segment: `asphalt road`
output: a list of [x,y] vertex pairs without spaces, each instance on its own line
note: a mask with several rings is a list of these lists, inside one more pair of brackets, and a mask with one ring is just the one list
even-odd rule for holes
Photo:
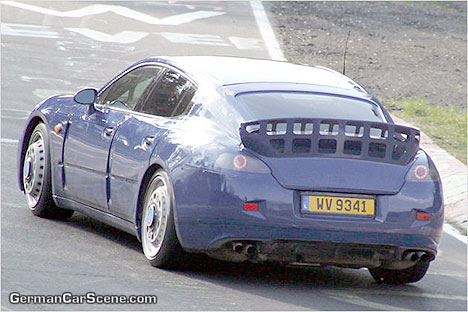
[[[187,268],[176,271],[155,269],[148,264],[136,238],[77,213],[68,222],[48,220],[35,217],[28,210],[25,199],[18,189],[15,170],[17,142],[28,112],[44,97],[57,93],[73,92],[85,86],[99,87],[126,66],[139,59],[154,55],[208,54],[249,56],[269,58],[269,54],[262,40],[249,4],[245,2],[148,4],[144,3],[106,2],[104,6],[91,2],[29,2],[33,7],[2,0],[1,87],[1,277],[2,310],[300,310],[466,310],[467,306],[467,245],[448,235],[443,237],[439,255],[423,280],[415,284],[402,286],[387,286],[374,283],[367,271],[332,268],[285,268],[271,265],[233,264],[212,260],[202,256],[188,258]],[[66,291],[78,295],[87,293],[129,295],[142,294],[159,296],[157,305],[16,305],[9,302],[9,293],[56,295]],[[144,16],[135,13],[144,12]]]

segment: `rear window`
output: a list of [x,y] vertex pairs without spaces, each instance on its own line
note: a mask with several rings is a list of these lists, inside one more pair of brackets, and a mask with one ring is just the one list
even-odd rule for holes
[[245,109],[241,112],[246,120],[272,119],[283,118],[323,118],[373,121],[381,122],[385,120],[383,114],[378,106],[369,102],[357,99],[323,94],[296,92],[254,92],[239,94],[236,98],[243,104]]

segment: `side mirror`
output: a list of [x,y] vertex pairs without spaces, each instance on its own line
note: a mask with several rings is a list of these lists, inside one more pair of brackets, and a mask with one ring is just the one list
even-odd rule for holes
[[86,88],[77,92],[74,96],[74,101],[80,104],[88,105],[92,105],[96,101],[98,92],[96,89],[92,88]]

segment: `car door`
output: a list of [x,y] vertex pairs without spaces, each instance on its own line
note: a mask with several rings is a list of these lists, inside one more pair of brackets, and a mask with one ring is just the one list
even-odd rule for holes
[[86,107],[70,118],[64,149],[64,192],[66,197],[104,211],[108,211],[109,187],[108,175],[109,151],[117,129],[128,119],[139,100],[153,80],[156,79],[161,69],[161,67],[143,66],[126,73],[101,92],[95,105],[95,111],[89,111]]
[[196,89],[195,85],[184,75],[168,68],[154,84],[144,100],[139,103],[135,113],[117,130],[111,149],[110,166],[110,207],[111,213],[126,220],[134,222],[136,205],[139,194],[139,186],[145,172],[148,167],[150,158],[159,141],[164,138],[165,133],[176,123],[181,119],[176,117],[187,113],[190,107],[191,101]]

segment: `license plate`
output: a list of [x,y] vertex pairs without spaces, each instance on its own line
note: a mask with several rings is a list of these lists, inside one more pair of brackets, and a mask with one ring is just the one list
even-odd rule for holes
[[348,197],[321,195],[303,195],[301,202],[301,211],[304,213],[320,214],[347,215],[354,216],[371,217],[375,215],[375,198],[356,195],[355,197]]

